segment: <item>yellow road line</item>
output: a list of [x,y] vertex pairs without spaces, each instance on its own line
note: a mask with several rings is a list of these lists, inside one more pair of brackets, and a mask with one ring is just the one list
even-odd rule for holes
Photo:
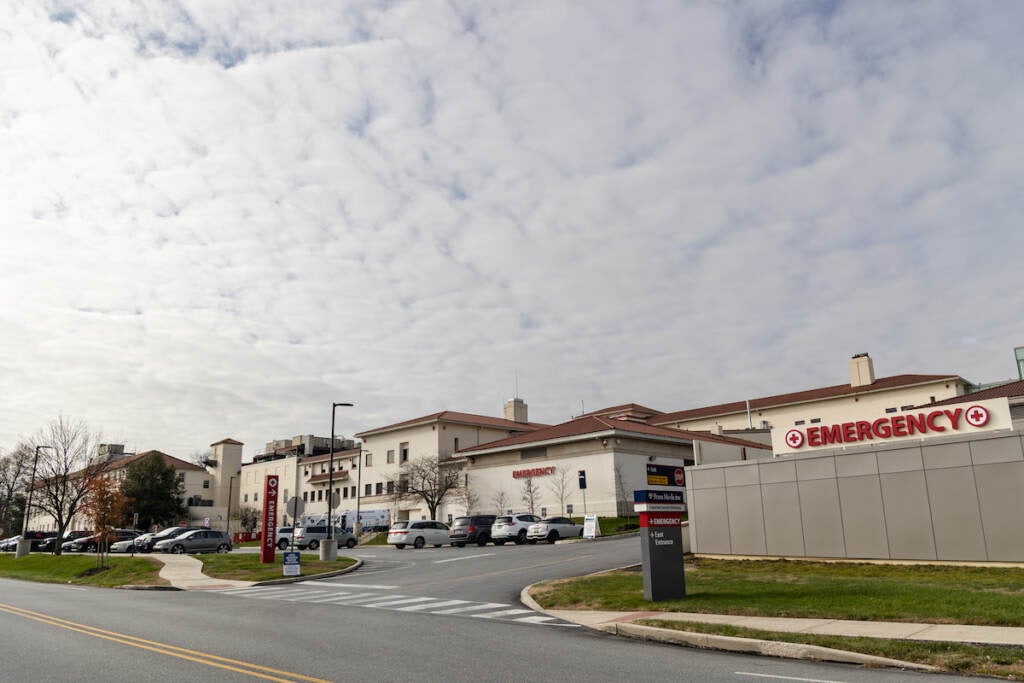
[[122,644],[198,663],[280,683],[294,683],[299,680],[311,683],[332,683],[324,679],[316,678],[188,649],[94,627],[9,605],[0,602],[0,612],[5,612],[42,623]]

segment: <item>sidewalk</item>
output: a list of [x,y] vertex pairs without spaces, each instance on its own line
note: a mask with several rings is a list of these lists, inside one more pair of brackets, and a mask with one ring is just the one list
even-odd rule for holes
[[852,663],[869,666],[881,666],[928,671],[939,671],[936,667],[811,645],[760,640],[654,627],[633,623],[643,619],[654,619],[728,625],[768,631],[840,636],[863,637],[1024,647],[1024,628],[1008,627],[794,618],[782,618],[656,611],[630,611],[545,610],[529,596],[530,585],[521,591],[521,602],[531,609],[562,620],[615,635],[693,647],[753,653],[769,656]]
[[211,578],[202,573],[203,563],[194,557],[186,554],[159,554],[152,557],[165,564],[159,573],[159,577],[169,581],[173,589],[188,590],[214,590],[237,587],[249,587],[255,582]]

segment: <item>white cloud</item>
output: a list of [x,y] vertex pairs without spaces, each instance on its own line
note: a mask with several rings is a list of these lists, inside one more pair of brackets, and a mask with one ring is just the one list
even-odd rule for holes
[[1014,297],[1021,232],[1022,48],[1011,30],[1016,7],[963,9],[958,3],[717,4],[357,2],[289,10],[272,3],[141,3],[64,0],[0,7],[0,386],[11,407],[0,419],[0,447],[36,430],[63,409],[130,445],[183,455],[228,435],[246,442],[247,455],[272,438],[326,430],[331,400],[356,401],[341,423],[346,434],[443,408],[497,414],[517,378],[535,420],[558,421],[581,409],[633,401],[666,410],[843,382],[846,355],[871,350],[880,373],[957,372],[980,382],[1012,376],[1011,348],[1024,342]]

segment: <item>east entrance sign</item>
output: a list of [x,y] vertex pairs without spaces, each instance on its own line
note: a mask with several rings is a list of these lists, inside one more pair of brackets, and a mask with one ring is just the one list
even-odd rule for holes
[[681,521],[681,513],[684,508],[682,491],[636,490],[634,494],[634,508],[639,513],[644,595],[646,600],[659,601],[685,597],[685,581],[683,571],[683,545]]

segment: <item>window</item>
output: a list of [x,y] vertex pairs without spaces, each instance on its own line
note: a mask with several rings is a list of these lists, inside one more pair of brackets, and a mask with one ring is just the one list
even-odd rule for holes
[[320,470],[321,468],[321,473],[326,473],[326,465],[323,463],[321,463]]
[[364,465],[367,467],[372,467],[372,453],[368,452],[364,452]]
[[886,408],[885,411],[888,415],[888,413],[893,413],[897,412],[897,408],[893,407],[889,408]]
[[177,476],[179,485],[184,485],[185,481],[185,473],[183,472],[179,472]]
[[368,496],[371,495],[372,488],[372,484],[366,484],[364,488],[364,495]]
[[318,502],[323,500],[323,490],[318,490],[317,493],[317,500]]
[[386,460],[387,464],[394,464],[395,460],[395,453],[394,449],[387,450]]
[[520,456],[522,460],[541,458],[545,458],[547,455],[547,451],[546,447],[542,447],[538,448],[531,448],[523,449]]
[[258,493],[254,493],[253,496],[253,502],[258,502]]
[[346,499],[349,497],[349,489],[350,488],[346,487],[343,490],[343,498]]
[[450,526],[452,524],[453,520],[453,516],[450,512],[447,516],[447,522]]
[[798,420],[794,422],[795,427],[796,426],[800,426],[805,424],[805,421],[803,420]]
[[381,482],[377,482],[375,486],[375,494],[380,496],[383,492],[383,485]]
[[393,494],[394,492],[394,486],[395,482],[393,481],[388,481],[386,485],[386,490],[387,494]]
[[810,420],[811,425],[812,424],[817,424],[821,422],[821,418],[814,418]]
[[203,484],[203,489],[209,489],[210,487],[210,480],[208,479],[204,479]]
[[248,502],[248,494],[244,494],[243,498],[243,502]]
[[400,458],[401,463],[404,463],[408,461],[409,453],[409,446],[408,442],[404,442],[399,444]]
[[902,411],[907,411],[912,410],[916,407],[913,405],[904,405],[900,407],[901,412]]
[[567,504],[566,505],[566,514],[570,515],[573,514],[573,504],[569,503]]
[[351,497],[353,498],[357,497],[357,489],[355,485],[351,486]]
[[543,518],[547,516],[547,508],[545,507],[541,507],[540,510],[540,514]]
[[305,502],[309,502],[308,497],[308,491],[304,492],[303,493],[303,501]]
[[454,451],[458,451],[459,449],[459,438],[455,436],[454,441]]

